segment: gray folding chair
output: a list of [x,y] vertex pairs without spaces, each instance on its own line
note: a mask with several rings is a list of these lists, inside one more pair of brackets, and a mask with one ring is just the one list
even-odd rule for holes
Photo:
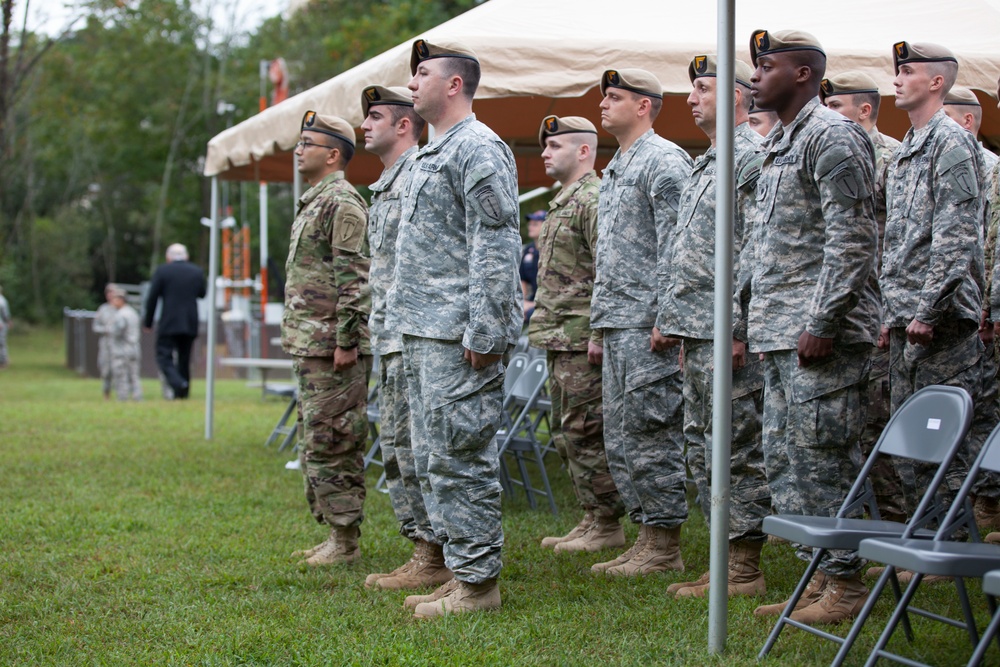
[[281,435],[285,436],[277,451],[282,451],[290,445],[296,436],[298,429],[297,402],[297,387],[291,384],[278,386],[273,384],[267,387],[268,393],[290,399],[287,406],[265,443],[265,447],[270,446]]
[[[546,496],[553,514],[558,514],[545,467],[541,444],[537,437],[535,420],[532,416],[548,376],[547,366],[544,359],[536,359],[529,362],[513,386],[506,406],[521,406],[512,421],[508,412],[504,411],[502,424],[495,437],[498,450],[501,484],[509,495],[515,485],[523,488],[531,509],[537,509],[536,495]],[[529,461],[535,463],[543,488],[539,489],[533,485],[527,465]],[[504,457],[511,453],[518,467],[519,479],[515,479],[510,473]]]
[[[881,658],[888,658],[907,665],[920,665],[924,663],[889,652],[886,647],[897,625],[911,613],[966,630],[974,649],[980,644],[977,628],[964,582],[964,578],[982,578],[989,572],[1000,567],[1000,545],[980,543],[970,496],[980,471],[1000,472],[1000,424],[988,437],[932,540],[913,539],[909,537],[868,539],[861,542],[859,553],[862,557],[887,564],[886,570],[871,593],[869,604],[872,605],[884,586],[885,579],[897,569],[909,569],[914,575],[868,658],[866,665],[873,665]],[[935,575],[953,578],[964,619],[961,621],[910,605],[925,575]],[[954,542],[962,527],[967,530],[974,542]],[[991,613],[996,614],[997,607],[993,595],[987,595],[987,602]]]
[[376,379],[371,385],[367,398],[367,417],[369,428],[369,436],[371,443],[363,459],[365,471],[372,464],[383,467],[383,471],[376,484],[376,489],[387,493],[385,469],[381,457],[381,452],[379,393],[379,384],[378,380],[380,360],[379,355],[374,355],[371,374]]
[[[778,619],[758,657],[762,660],[773,646],[784,627],[789,625],[839,644],[841,648],[832,664],[839,665],[846,656],[873,604],[866,605],[848,636],[844,638],[793,620],[790,616],[827,551],[831,549],[856,550],[863,539],[874,537],[922,536],[928,540],[934,536],[925,526],[945,515],[945,509],[938,500],[938,490],[971,425],[973,405],[968,393],[958,387],[930,386],[917,391],[893,414],[835,517],[784,515],[764,517],[763,532],[815,549],[814,555],[782,614]],[[908,524],[881,520],[869,476],[880,456],[904,457],[939,467]],[[898,580],[892,576],[893,589],[898,599],[900,595]],[[870,518],[857,518],[865,510]]]

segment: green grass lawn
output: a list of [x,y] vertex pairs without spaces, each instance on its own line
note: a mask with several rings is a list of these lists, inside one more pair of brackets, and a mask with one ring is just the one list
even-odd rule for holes
[[[663,592],[670,582],[697,577],[707,566],[707,527],[696,509],[683,532],[683,552],[688,572],[626,581],[592,576],[589,564],[615,555],[556,555],[537,546],[542,535],[565,533],[578,519],[565,473],[550,459],[561,515],[529,510],[522,497],[504,500],[505,564],[501,584],[504,606],[500,612],[418,623],[402,608],[403,592],[371,592],[362,587],[365,574],[395,568],[410,555],[408,543],[398,536],[387,495],[372,491],[367,500],[360,564],[316,570],[303,568],[288,554],[326,538],[306,510],[299,473],[283,469],[290,455],[261,445],[285,406],[278,399],[262,402],[259,391],[238,380],[217,382],[214,440],[204,440],[204,383],[195,382],[190,402],[162,402],[154,382],[145,382],[146,401],[135,404],[103,401],[98,380],[81,379],[64,367],[61,330],[38,330],[10,336],[12,364],[0,377],[0,665],[744,665],[752,663],[772,624],[751,614],[757,601],[736,598],[729,606],[727,652],[713,656],[707,649],[708,606],[705,600],[668,600]],[[914,620],[919,642],[909,648],[901,637],[892,646],[938,665],[964,665],[972,649],[961,631]],[[835,652],[832,645],[790,630],[782,636],[767,665],[827,664]],[[765,547],[768,603],[786,599],[803,567],[786,547]],[[939,584],[920,593],[927,607],[958,614],[953,587]],[[884,599],[849,664],[860,664],[890,610]],[[982,625],[987,618],[984,599],[975,583],[969,585]],[[996,646],[986,664],[1000,664]]]

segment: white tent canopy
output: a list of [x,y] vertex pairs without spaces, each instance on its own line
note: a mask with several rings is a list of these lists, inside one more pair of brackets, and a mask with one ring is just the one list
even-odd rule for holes
[[[686,68],[693,55],[716,52],[716,11],[713,4],[655,0],[619,0],[612,5],[594,0],[491,0],[420,35],[430,39],[460,40],[475,49],[484,66],[476,106],[477,115],[507,140],[537,154],[534,138],[540,119],[548,113],[578,114],[597,119],[596,84],[605,68],[645,67],[659,77],[667,93],[685,95],[691,90]],[[1000,9],[986,0],[964,0],[959,7],[934,0],[911,0],[904,4],[888,0],[842,0],[830,3],[803,3],[796,0],[741,0],[736,7],[736,54],[749,62],[748,43],[753,29],[804,29],[818,37],[829,55],[829,74],[850,69],[867,71],[878,82],[883,95],[893,94],[891,44],[901,40],[941,43],[955,51],[960,61],[959,84],[993,94],[1000,64]],[[292,162],[288,155],[298,138],[299,121],[306,110],[315,109],[343,117],[357,127],[361,122],[360,93],[368,84],[405,85],[409,78],[410,39],[374,58],[220,133],[209,142],[204,175],[243,179],[291,180]],[[658,123],[658,132],[694,149],[703,141],[683,107],[683,98],[677,98]],[[1000,114],[986,103],[984,135],[1000,137]],[[882,106],[888,116],[894,112],[891,104]],[[352,164],[353,177],[360,171]]]

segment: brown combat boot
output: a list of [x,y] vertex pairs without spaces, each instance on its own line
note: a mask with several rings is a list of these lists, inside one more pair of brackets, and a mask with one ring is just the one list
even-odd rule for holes
[[[902,568],[896,570],[896,576],[899,583],[903,585],[908,585],[914,576],[913,572]],[[951,581],[952,577],[936,575],[925,575],[922,580],[922,583],[927,584],[936,583],[944,581]],[[865,574],[866,578],[877,578],[881,576],[886,569],[881,566],[869,567]]]
[[544,537],[541,542],[542,548],[553,548],[558,544],[576,539],[584,534],[594,520],[594,514],[588,511],[577,525],[566,535],[559,537]]
[[572,540],[565,541],[556,545],[554,549],[557,552],[595,552],[607,548],[619,548],[625,545],[625,538],[623,528],[618,520],[596,517],[587,529],[584,534]]
[[364,584],[365,588],[371,588],[378,579],[393,576],[407,572],[413,566],[418,548],[421,540],[414,540],[414,552],[409,560],[399,567],[389,573],[374,573],[367,575]]
[[309,549],[303,550],[299,550],[292,552],[291,557],[294,558],[299,558],[306,559],[312,556],[329,542],[334,539],[333,529],[331,529],[330,536],[322,542]]
[[993,530],[1000,528],[1000,501],[996,498],[991,498],[983,496],[977,496],[974,505],[974,512],[976,523],[980,528]]
[[680,526],[668,529],[649,525],[647,540],[643,548],[639,551],[628,561],[604,570],[606,574],[617,576],[636,576],[671,570],[683,572],[684,566],[679,546]]
[[433,601],[423,602],[417,605],[414,610],[414,618],[421,619],[428,619],[453,614],[495,610],[501,608],[501,598],[499,588],[495,579],[490,579],[478,584],[473,584],[459,581],[457,586],[449,593]]
[[1000,544],[1000,532],[992,532],[983,537],[983,542],[993,544]]
[[[748,542],[741,541],[730,543],[729,548],[728,571],[728,596],[760,596],[766,594],[766,587],[763,573],[759,567],[761,552],[764,542]],[[703,597],[707,595],[710,586],[706,573],[704,582],[698,583],[675,591],[678,597]]]
[[453,573],[446,567],[442,546],[419,540],[416,545],[414,554],[408,564],[399,569],[404,570],[379,579],[374,582],[373,587],[390,590],[408,590],[441,585],[453,579]]
[[684,582],[679,582],[669,585],[666,591],[667,595],[670,596],[675,594],[682,589],[697,587],[707,585],[710,580],[710,571],[705,571],[697,580]]
[[849,577],[828,576],[826,586],[820,599],[807,607],[795,611],[790,615],[791,619],[807,625],[836,624],[856,617],[860,612],[868,598],[869,590],[861,582],[860,576],[856,575]]
[[449,594],[458,587],[460,581],[454,578],[440,586],[431,593],[424,595],[413,595],[407,596],[404,600],[404,608],[411,609],[415,609],[419,604],[427,602],[434,602]]
[[306,559],[305,563],[311,566],[318,566],[336,564],[346,564],[356,561],[360,556],[360,550],[358,542],[361,530],[357,527],[344,528],[335,526],[332,530],[332,538],[325,543],[310,557]]
[[610,568],[629,561],[637,553],[643,549],[649,536],[649,528],[645,525],[640,525],[639,533],[634,544],[627,550],[615,558],[609,561],[597,563],[591,566],[591,571],[595,573],[602,573]]
[[[821,571],[817,570],[809,581],[805,590],[794,608],[795,611],[803,609],[818,601],[822,595],[828,579],[827,575]],[[788,604],[789,600],[786,600],[780,603],[759,606],[753,612],[755,616],[775,616],[780,615]]]

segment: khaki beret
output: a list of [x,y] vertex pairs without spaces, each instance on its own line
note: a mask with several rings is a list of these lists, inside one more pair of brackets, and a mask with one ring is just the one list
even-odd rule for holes
[[106,293],[113,297],[127,298],[127,294],[126,290],[116,285],[117,286],[110,286],[106,289]]
[[758,55],[807,50],[815,51],[825,56],[825,52],[817,38],[807,32],[796,30],[788,30],[771,33],[766,30],[761,29],[753,31],[750,42],[751,60],[756,68]]
[[402,87],[385,87],[377,85],[371,85],[363,88],[361,99],[363,110],[363,115],[367,117],[370,107],[382,105],[391,105],[413,107],[413,101],[409,89]]
[[[717,57],[714,55],[699,55],[694,57],[689,65],[689,77],[692,83],[698,78],[707,77],[717,77],[718,66]],[[750,80],[753,73],[753,69],[743,61],[734,60],[734,76],[736,82],[749,88],[751,85]]]
[[612,87],[624,89],[645,96],[662,99],[662,86],[657,78],[652,73],[642,69],[626,69],[624,70],[608,70],[603,73],[600,85],[601,95],[605,94],[607,88]]
[[879,93],[878,85],[873,78],[859,71],[848,71],[835,76],[822,79],[820,87],[820,93],[821,99],[844,94],[871,93]]
[[309,131],[316,132],[340,139],[348,143],[353,147],[356,146],[354,128],[342,118],[331,115],[321,115],[314,111],[310,110],[305,113],[302,120],[300,131]]
[[958,63],[957,59],[950,50],[942,46],[928,43],[912,44],[905,41],[894,43],[893,48],[894,70],[897,75],[901,64],[915,62],[943,62],[948,61]]
[[539,143],[542,148],[545,148],[545,141],[548,136],[553,136],[574,133],[591,133],[597,135],[596,127],[588,120],[582,117],[572,116],[561,118],[551,114],[542,120],[539,132]]
[[410,64],[411,74],[415,74],[418,64],[423,61],[438,58],[450,57],[467,59],[479,63],[479,59],[473,50],[464,44],[457,42],[442,42],[434,45],[423,39],[418,39],[413,44],[411,52]]
[[974,92],[967,88],[955,86],[949,91],[944,100],[943,105],[949,105],[974,106],[981,107],[981,104]]

